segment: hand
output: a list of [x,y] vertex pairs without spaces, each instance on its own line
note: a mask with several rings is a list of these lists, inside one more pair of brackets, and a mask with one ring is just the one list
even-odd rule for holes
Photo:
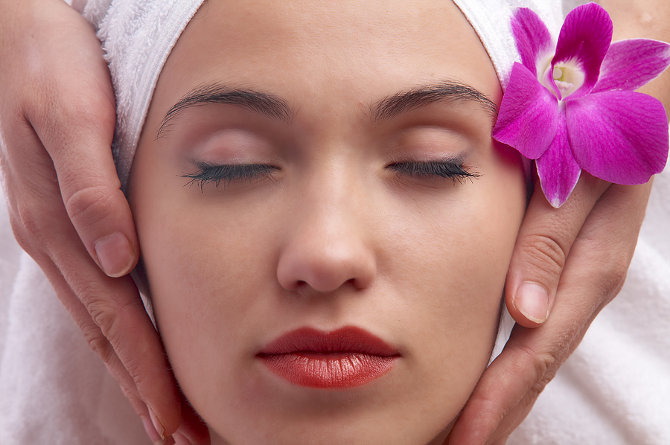
[[154,441],[179,429],[180,434],[189,436],[192,443],[209,443],[207,429],[182,399],[168,366],[160,340],[143,308],[135,284],[126,275],[136,264],[139,250],[130,209],[120,187],[110,149],[115,123],[115,107],[110,78],[100,45],[91,26],[62,0],[16,1],[0,0],[0,165],[3,170],[11,224],[18,242],[39,264],[55,288],[61,301],[77,323],[93,349],[97,351],[117,380]]
[[[518,238],[506,286],[506,304],[520,326],[516,326],[503,352],[484,373],[447,440],[451,444],[488,444],[505,443],[506,438],[525,418],[539,394],[581,340],[595,316],[621,290],[633,253],[652,184],[629,186],[609,185],[588,175],[581,179],[569,200],[559,209],[551,208],[538,187],[532,198]],[[530,312],[538,311],[530,320],[519,309],[519,287],[524,282],[535,283],[549,292],[544,304],[532,301]],[[529,297],[538,298],[533,291]],[[543,321],[551,310],[551,317]]]
[[[633,254],[652,184],[637,186],[607,185],[584,174],[573,195],[561,209],[553,209],[547,204],[537,185],[519,234],[506,285],[506,304],[517,324],[501,356],[486,370],[448,438],[448,443],[463,444],[504,443],[509,435],[525,418],[539,394],[581,340],[595,316],[621,289]],[[670,4],[662,0],[643,0],[633,3],[622,0],[600,0],[600,4],[608,10],[615,24],[615,40],[638,37],[670,41],[670,24],[662,19],[664,10],[670,12]],[[640,90],[661,100],[670,113],[670,70]],[[527,294],[520,292],[521,283],[532,283]]]

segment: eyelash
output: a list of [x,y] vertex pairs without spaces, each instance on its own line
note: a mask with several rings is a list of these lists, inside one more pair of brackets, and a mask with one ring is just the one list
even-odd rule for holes
[[[213,182],[217,188],[223,182],[225,186],[236,181],[248,181],[268,177],[280,168],[271,165],[263,164],[232,164],[214,165],[206,163],[197,163],[198,171],[194,173],[182,176],[191,180],[186,185],[197,183],[202,190],[207,183]],[[400,174],[416,178],[448,178],[459,182],[467,178],[477,178],[478,174],[467,171],[459,160],[447,160],[443,161],[418,161],[396,162],[391,163],[387,167]]]
[[202,190],[207,183],[213,182],[217,188],[223,181],[225,186],[236,181],[248,181],[262,178],[270,176],[273,171],[279,170],[279,168],[271,165],[263,164],[230,164],[214,165],[206,163],[197,163],[198,171],[191,174],[184,175],[183,177],[192,179],[186,185],[197,183]]
[[433,177],[442,178],[449,178],[455,181],[461,181],[467,178],[475,178],[480,175],[466,170],[460,160],[455,159],[453,160],[431,161],[423,161],[397,162],[391,163],[388,167],[401,174],[417,178],[429,178]]

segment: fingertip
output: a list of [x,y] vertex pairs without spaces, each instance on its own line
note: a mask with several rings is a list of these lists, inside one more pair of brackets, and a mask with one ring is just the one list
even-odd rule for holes
[[[167,436],[165,427],[159,417],[155,413],[153,409],[150,406],[148,409],[152,426],[154,431],[158,434],[160,440],[165,440]],[[154,438],[154,442],[156,441]]]
[[145,416],[140,416],[140,418],[144,427],[145,431],[152,443],[160,443],[162,440],[151,419]]
[[523,327],[532,328],[538,327],[544,324],[548,318],[550,313],[551,303],[550,294],[545,286],[536,282],[529,281],[525,281],[507,293],[506,303],[508,310],[516,322]]
[[94,242],[94,248],[99,265],[106,275],[113,278],[117,278],[128,274],[136,265],[138,258],[127,237],[122,232],[117,232],[100,238]]
[[522,283],[518,288],[514,297],[514,304],[521,314],[530,321],[537,324],[541,324],[545,322],[548,317],[549,311],[549,294],[545,286],[538,283],[526,281]]

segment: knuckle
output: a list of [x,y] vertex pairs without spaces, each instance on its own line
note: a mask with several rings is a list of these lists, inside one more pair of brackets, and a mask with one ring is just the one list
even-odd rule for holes
[[111,213],[113,209],[113,204],[109,188],[105,186],[93,186],[86,187],[77,191],[67,199],[65,205],[67,212],[75,226],[83,225],[88,226],[97,224]]
[[525,237],[521,246],[527,257],[528,262],[533,266],[548,273],[558,275],[564,268],[567,256],[565,250],[557,240],[547,235],[536,234]]
[[134,357],[128,354],[119,355],[117,351],[127,350],[126,344],[128,340],[127,335],[132,331],[123,328],[123,311],[138,310],[138,305],[131,302],[122,306],[99,297],[90,298],[86,305],[88,311],[96,327],[97,335],[92,337],[89,343],[108,364],[116,357],[122,362],[124,371],[130,379],[131,383],[138,387],[142,386],[144,376],[141,370],[140,361],[143,357]]
[[622,258],[615,258],[603,272],[602,281],[602,290],[604,298],[603,306],[613,299],[621,290],[626,280],[629,262]]
[[128,329],[124,329],[124,311],[138,310],[137,308],[138,304],[133,301],[123,304],[118,303],[104,294],[96,283],[91,283],[79,287],[78,293],[96,327],[101,333],[107,343],[113,348],[123,347],[124,335]]
[[[563,361],[562,354],[551,351],[538,352],[527,346],[519,346],[520,353],[526,357],[518,362],[522,364],[530,363],[530,369],[534,370],[533,384],[531,390],[531,394],[538,395],[552,379]],[[559,345],[558,351],[564,350],[564,345]]]
[[22,224],[19,223],[16,218],[10,218],[10,225],[15,239],[20,247],[26,252],[31,253],[34,249],[33,238],[27,234],[27,232]]
[[19,202],[16,206],[15,210],[10,217],[10,223],[16,239],[21,247],[28,252],[32,251],[33,246],[41,244],[45,236],[45,217],[39,208],[29,203]]
[[109,102],[109,98],[102,94],[97,94],[98,90],[87,83],[83,89],[81,84],[74,84],[62,78],[55,78],[44,73],[36,73],[35,83],[41,86],[40,90],[42,94],[31,96],[33,100],[26,108],[40,117],[42,122],[63,123],[71,124],[76,122],[79,127],[92,127],[115,122],[115,109]]
[[116,119],[114,107],[106,101],[104,95],[88,94],[67,94],[67,100],[58,100],[58,109],[62,113],[59,120],[71,125],[75,121],[80,128],[113,128]]
[[116,312],[114,306],[108,301],[99,297],[87,297],[86,307],[95,324],[100,330],[107,341],[113,344],[112,339],[116,331]]
[[115,355],[115,353],[111,345],[98,327],[94,325],[81,330],[84,336],[91,349],[97,353],[106,364],[111,364]]

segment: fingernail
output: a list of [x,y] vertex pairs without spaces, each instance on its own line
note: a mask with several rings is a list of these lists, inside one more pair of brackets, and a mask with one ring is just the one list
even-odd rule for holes
[[155,430],[158,434],[160,440],[165,441],[166,438],[165,433],[165,428],[162,424],[158,418],[153,412],[151,408],[149,408],[149,412],[151,420],[151,422]]
[[134,257],[128,240],[121,232],[117,232],[99,239],[94,244],[94,248],[100,264],[104,272],[109,276],[115,278],[125,275],[130,272],[134,262]]
[[154,427],[151,420],[145,416],[141,416],[141,418],[144,428],[152,443],[162,443],[162,439]]
[[536,323],[541,323],[545,322],[548,316],[549,304],[549,297],[545,288],[537,283],[529,282],[523,282],[520,286],[517,291],[514,302],[517,309],[528,319]]
[[174,433],[172,437],[174,438],[175,444],[176,445],[193,445],[193,444],[189,438],[178,430],[178,431]]

